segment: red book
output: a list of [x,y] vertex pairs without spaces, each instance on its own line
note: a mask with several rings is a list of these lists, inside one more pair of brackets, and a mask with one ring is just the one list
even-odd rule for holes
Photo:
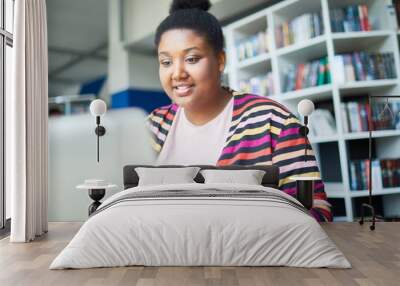
[[301,89],[302,87],[303,77],[304,69],[304,65],[303,63],[298,65],[297,70],[296,81],[295,90]]
[[362,9],[362,27],[364,27],[365,31],[371,31],[371,26],[369,20],[368,13],[368,9],[367,5],[363,4],[365,5],[361,5]]
[[367,131],[371,130],[375,130],[372,128],[374,128],[373,124],[372,115],[370,112],[370,106],[368,100],[365,104],[365,106],[367,114]]
[[361,103],[357,103],[358,119],[358,124],[357,131],[364,131],[363,128],[363,110],[362,112],[363,107]]

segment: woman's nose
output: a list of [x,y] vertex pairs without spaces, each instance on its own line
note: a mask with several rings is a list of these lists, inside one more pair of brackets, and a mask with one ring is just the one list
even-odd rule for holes
[[188,76],[188,74],[185,68],[185,67],[184,63],[181,63],[179,62],[175,64],[172,77],[173,77],[174,80],[178,80],[183,78],[187,78]]

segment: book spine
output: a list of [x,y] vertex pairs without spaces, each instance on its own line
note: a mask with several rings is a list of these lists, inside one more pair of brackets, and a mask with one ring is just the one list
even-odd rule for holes
[[361,5],[363,17],[363,24],[365,31],[370,31],[372,30],[371,27],[369,19],[368,10],[368,6],[364,4],[362,5]]
[[323,85],[324,84],[325,70],[326,66],[325,64],[325,60],[326,59],[322,58],[319,61],[319,71],[318,75],[317,86]]
[[365,160],[361,160],[360,162],[359,160],[360,168],[360,175],[359,173],[360,181],[360,185],[361,183],[360,189],[362,190],[366,190],[367,188],[367,181],[366,176],[368,167],[367,169],[366,167]]
[[364,14],[362,10],[362,5],[359,5],[357,6],[359,19],[360,29],[360,31],[366,31],[365,23],[364,18]]
[[331,82],[331,70],[328,58],[327,56],[325,59],[325,65],[326,63],[325,70],[325,78],[324,76],[325,81],[324,84],[330,84]]
[[352,160],[350,163],[350,186],[351,190],[357,190],[356,173],[355,163]]
[[346,103],[341,102],[341,114],[342,118],[343,132],[348,134],[349,130],[348,115],[346,105]]
[[353,17],[353,31],[361,31],[360,21],[359,10],[357,5],[353,5],[352,7]]
[[348,6],[346,9],[346,17],[348,25],[348,30],[345,30],[345,32],[348,32],[355,31],[354,18],[353,6]]
[[366,108],[366,104],[362,103],[359,103],[360,110],[361,124],[361,131],[368,131],[368,114]]
[[356,102],[357,109],[356,114],[357,112],[357,130],[358,132],[363,131],[363,123],[362,125],[363,120],[362,109],[362,104],[358,102]]
[[386,160],[380,160],[380,162],[382,173],[382,182],[383,188],[387,188],[389,184],[388,173],[387,171]]
[[283,33],[282,26],[279,26],[275,28],[275,37],[277,48],[281,48],[283,46],[283,42],[282,37]]
[[345,73],[346,81],[354,81],[356,80],[354,68],[352,63],[352,59],[351,55],[347,54],[345,54],[344,56],[343,54],[345,66]]
[[383,188],[382,177],[382,172],[380,162],[379,160],[373,160],[372,163],[372,189],[375,190],[380,190]]
[[291,44],[290,40],[289,29],[289,24],[286,22],[285,21],[282,25],[283,37],[283,46],[285,47]]
[[345,82],[346,81],[345,74],[344,60],[342,55],[335,55],[332,69],[332,74],[334,75],[336,82],[336,83],[341,84]]

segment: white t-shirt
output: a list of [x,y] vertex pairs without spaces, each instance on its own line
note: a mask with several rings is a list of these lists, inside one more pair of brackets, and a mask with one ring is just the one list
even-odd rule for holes
[[172,125],[162,149],[157,159],[157,164],[167,164],[188,165],[195,164],[216,165],[226,141],[231,123],[233,108],[233,96],[221,113],[215,118],[203,125],[198,126],[191,123],[187,118],[185,114],[184,109],[179,107],[173,121]]

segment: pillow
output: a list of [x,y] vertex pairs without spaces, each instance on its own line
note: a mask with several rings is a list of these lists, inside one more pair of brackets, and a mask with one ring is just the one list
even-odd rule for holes
[[205,183],[227,183],[244,184],[257,185],[261,185],[264,176],[266,172],[262,170],[225,170],[207,169],[200,172],[203,177],[204,177]]
[[197,167],[191,167],[169,168],[154,168],[138,167],[134,169],[137,173],[139,178],[138,186],[159,185],[172,184],[195,183],[194,179],[201,168]]

